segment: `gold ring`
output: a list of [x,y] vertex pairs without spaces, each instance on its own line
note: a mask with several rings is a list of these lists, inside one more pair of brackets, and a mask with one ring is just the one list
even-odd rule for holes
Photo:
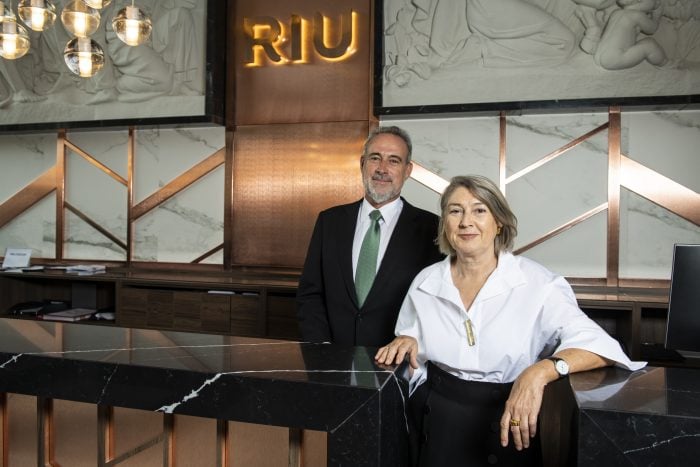
[[510,422],[510,426],[513,427],[519,427],[520,425],[520,420],[518,419],[511,419]]

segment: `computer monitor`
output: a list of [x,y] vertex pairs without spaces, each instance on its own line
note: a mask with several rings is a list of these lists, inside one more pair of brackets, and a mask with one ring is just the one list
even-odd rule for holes
[[700,357],[700,245],[684,244],[675,244],[674,249],[666,333],[666,348],[676,350],[682,355],[688,357]]

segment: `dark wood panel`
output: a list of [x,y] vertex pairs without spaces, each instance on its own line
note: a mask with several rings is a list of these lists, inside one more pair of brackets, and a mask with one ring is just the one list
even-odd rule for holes
[[230,333],[234,335],[261,337],[265,334],[259,323],[259,318],[263,312],[260,295],[235,295],[231,297],[231,321]]
[[200,314],[201,320],[201,329],[206,332],[227,333],[230,328],[231,316],[231,301],[229,296],[223,295],[216,295],[208,294],[202,297]]
[[267,301],[267,306],[268,310],[267,317],[267,333],[269,337],[288,339],[300,339],[296,311],[295,294],[268,294]]

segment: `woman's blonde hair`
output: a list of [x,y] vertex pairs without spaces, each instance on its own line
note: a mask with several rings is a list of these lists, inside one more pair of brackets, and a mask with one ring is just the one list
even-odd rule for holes
[[455,190],[461,187],[466,189],[475,197],[487,206],[500,228],[494,242],[494,249],[497,255],[504,251],[509,251],[513,249],[514,240],[517,235],[517,219],[497,185],[487,178],[479,175],[455,176],[443,193],[440,200],[441,214],[438,231],[437,244],[443,254],[452,256],[456,254],[446,235],[444,222],[448,202]]

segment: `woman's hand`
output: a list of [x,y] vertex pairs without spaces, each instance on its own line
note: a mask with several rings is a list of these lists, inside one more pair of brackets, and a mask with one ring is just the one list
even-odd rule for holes
[[399,364],[403,362],[407,354],[410,358],[409,363],[414,369],[418,368],[417,356],[418,352],[418,344],[415,338],[408,336],[398,336],[391,342],[378,350],[375,356],[375,361],[380,364],[392,365],[393,364]]
[[[550,360],[546,359],[538,362],[525,369],[515,381],[505,405],[504,412],[500,422],[502,446],[507,446],[510,432],[517,450],[528,448],[530,439],[536,435],[538,417],[546,384],[556,380],[559,376]],[[555,356],[566,360],[569,366],[570,373],[589,370],[610,365],[614,362],[604,358],[592,352],[575,347],[556,352]]]
[[521,450],[530,446],[530,439],[536,435],[538,417],[546,384],[552,380],[552,369],[547,368],[546,365],[552,366],[550,361],[536,363],[525,369],[515,381],[506,404],[500,423],[500,435],[502,447],[508,446],[509,434],[512,435],[515,448]]

